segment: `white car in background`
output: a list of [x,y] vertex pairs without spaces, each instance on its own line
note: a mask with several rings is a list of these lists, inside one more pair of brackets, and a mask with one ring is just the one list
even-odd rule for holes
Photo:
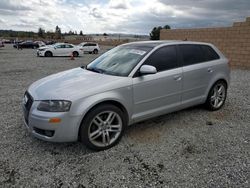
[[89,42],[85,42],[81,43],[77,46],[80,46],[80,50],[84,52],[83,53],[87,52],[88,53],[98,54],[98,53],[100,50],[100,48],[98,44],[97,43]]
[[37,52],[37,56],[51,57],[56,56],[71,56],[78,57],[81,53],[80,48],[72,44],[64,43],[57,43],[53,45],[49,45],[42,47],[38,48]]

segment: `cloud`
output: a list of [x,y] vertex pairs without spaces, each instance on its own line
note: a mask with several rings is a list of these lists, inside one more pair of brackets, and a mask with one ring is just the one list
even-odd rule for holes
[[21,4],[20,1],[14,0],[1,0],[0,3],[0,9],[4,10],[13,11],[22,11],[31,10],[31,7],[28,7]]
[[109,6],[110,8],[119,9],[127,9],[131,6],[130,5],[128,0],[110,0],[109,2]]
[[42,17],[40,17],[36,20],[39,22],[46,22],[44,23],[48,22],[46,23],[51,22],[49,19]]
[[90,11],[89,15],[90,15],[96,18],[103,18],[103,16],[101,10],[100,12],[98,8],[94,8]]
[[128,33],[147,34],[156,26],[163,26],[167,24],[174,28],[210,27],[230,26],[236,21],[242,21],[248,16],[250,16],[250,0],[238,0],[236,3],[235,0],[151,0],[149,1],[141,0],[57,0],[0,0],[0,19],[6,22],[0,24],[0,29],[5,29],[28,30],[37,31],[39,26],[46,30],[54,30],[56,25],[60,26],[63,32],[71,30],[79,32],[81,30],[85,33],[102,33],[106,32],[119,33]]
[[5,23],[5,20],[4,20],[0,18],[0,23]]

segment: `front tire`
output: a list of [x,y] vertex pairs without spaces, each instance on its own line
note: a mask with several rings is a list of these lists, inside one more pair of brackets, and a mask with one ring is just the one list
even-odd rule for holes
[[125,117],[121,109],[113,105],[108,104],[104,104],[96,107],[87,114],[82,123],[80,129],[80,133],[79,131],[81,141],[89,148],[97,151],[104,150],[105,150],[112,147],[117,144],[120,140],[124,132],[127,122]]
[[223,81],[217,81],[212,87],[210,90],[205,104],[208,110],[215,111],[220,109],[224,105],[227,95],[227,86],[225,82]]
[[52,57],[53,56],[52,52],[48,51],[46,52],[45,53],[45,57]]

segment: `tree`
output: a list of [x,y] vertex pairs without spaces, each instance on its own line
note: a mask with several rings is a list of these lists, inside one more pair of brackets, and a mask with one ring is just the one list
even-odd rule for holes
[[40,27],[38,30],[38,37],[43,38],[45,37],[45,30]]
[[80,34],[82,37],[83,35],[83,33],[81,29]]
[[153,40],[159,40],[160,38],[160,30],[163,29],[170,29],[172,28],[168,25],[166,25],[162,28],[161,26],[155,27],[153,29],[150,34],[150,39]]
[[160,26],[158,27],[154,27],[150,34],[150,40],[159,40],[160,38],[160,30],[163,28]]
[[70,30],[68,33],[68,35],[74,35],[74,32]]
[[62,36],[60,27],[58,26],[56,26],[55,33],[56,40],[57,39],[61,39]]
[[47,38],[52,39],[54,39],[54,33],[51,31],[47,31],[46,34]]
[[104,33],[103,36],[108,36],[108,34],[106,33]]
[[168,25],[166,25],[162,28],[165,29],[170,29],[172,28]]

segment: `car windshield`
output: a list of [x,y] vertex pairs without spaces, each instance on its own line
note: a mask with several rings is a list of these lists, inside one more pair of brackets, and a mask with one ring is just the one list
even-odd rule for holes
[[129,74],[132,70],[147,53],[152,49],[151,47],[131,46],[119,46],[117,47],[112,49],[102,55],[93,61],[88,65],[86,69],[92,71],[105,74],[120,76],[128,76]]

